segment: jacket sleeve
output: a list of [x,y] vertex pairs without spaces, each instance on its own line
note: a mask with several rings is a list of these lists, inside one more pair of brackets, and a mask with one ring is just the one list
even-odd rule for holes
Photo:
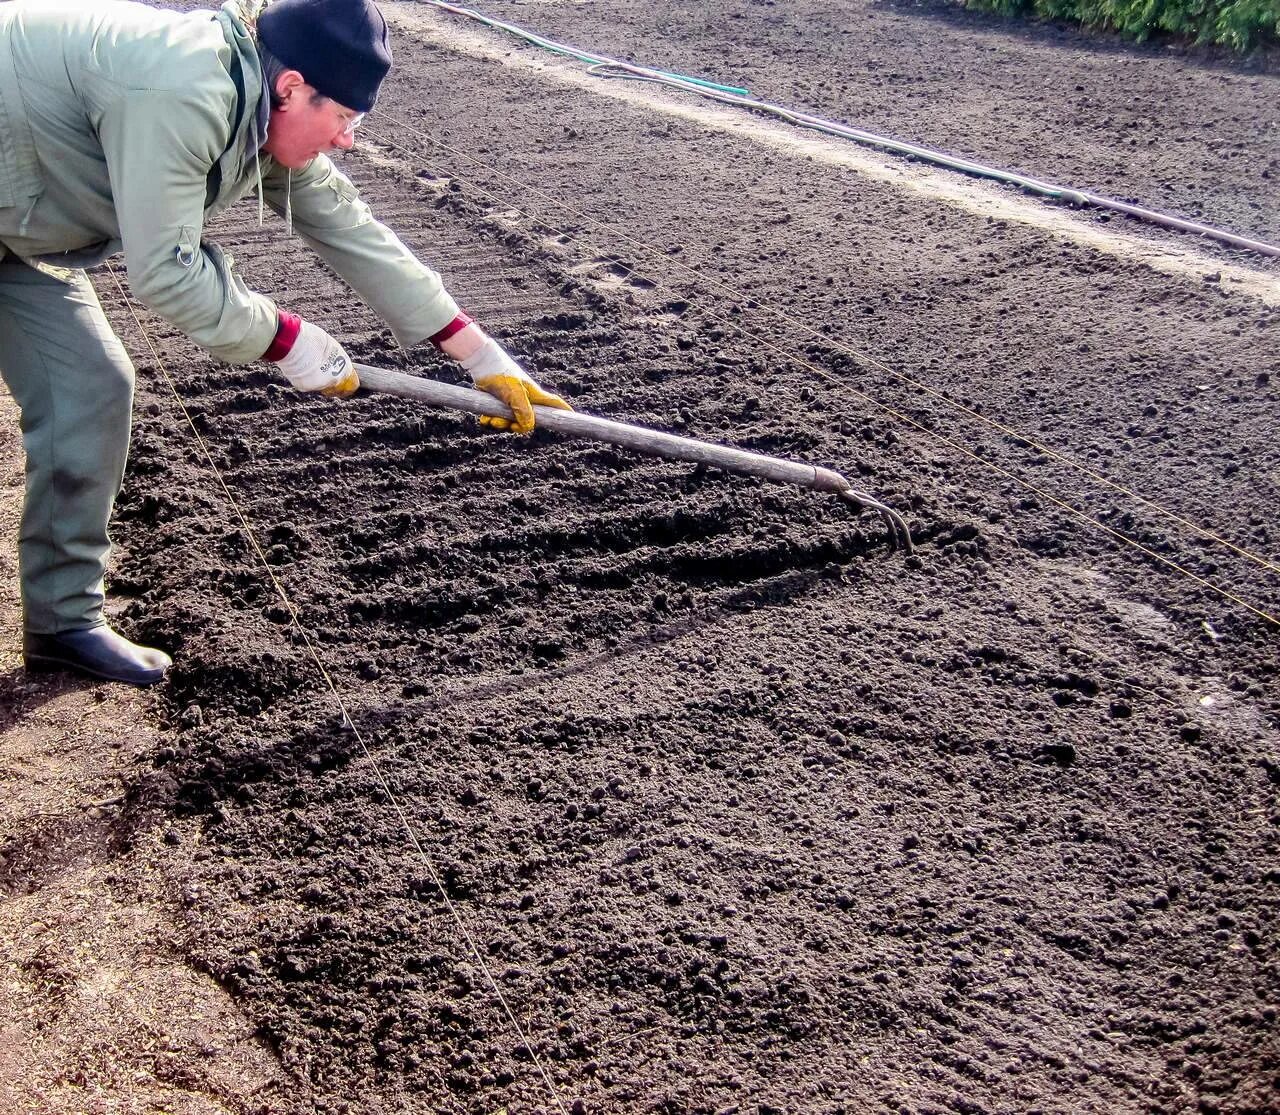
[[228,124],[217,103],[207,103],[166,90],[128,91],[112,102],[96,123],[108,170],[130,286],[140,300],[220,360],[244,364],[262,357],[277,330],[277,311],[271,300],[250,290],[231,270],[230,261],[216,246],[202,241],[207,172],[220,157],[228,136]]
[[295,231],[335,270],[390,327],[402,347],[413,347],[443,329],[459,312],[456,302],[445,290],[439,274],[419,261],[393,232],[374,218],[352,182],[339,172],[327,156],[320,155],[301,170],[291,174],[274,163],[263,177],[265,202],[276,212],[284,216],[287,209]]

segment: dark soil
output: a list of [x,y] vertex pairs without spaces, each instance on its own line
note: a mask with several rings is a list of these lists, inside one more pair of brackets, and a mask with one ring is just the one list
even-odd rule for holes
[[[1278,313],[1219,282],[1178,279],[1008,223],[984,221],[767,147],[431,46],[401,29],[394,77],[348,168],[373,206],[539,377],[589,411],[836,467],[910,515],[918,556],[889,553],[877,523],[828,498],[538,433],[526,441],[483,432],[469,420],[370,395],[343,405],[292,395],[269,369],[217,367],[155,318],[143,317],[162,361],[350,712],[350,730],[106,276],[99,285],[144,379],[113,588],[131,631],[173,649],[178,662],[163,692],[172,730],[133,788],[134,816],[202,818],[194,870],[177,882],[196,960],[232,990],[327,1112],[1273,1111],[1280,1100],[1277,927],[1280,719],[1276,626],[1211,588],[1277,613]],[[1176,207],[1276,235],[1275,76],[1054,31],[1007,31],[904,9],[830,4],[667,6],[492,4],[492,10],[585,45],[714,76],[903,135]],[[212,230],[253,284],[343,337],[356,360],[457,379],[428,349],[401,353],[382,324],[274,220],[260,230],[248,205]],[[1046,448],[1235,543],[1228,549],[1064,463]],[[1001,100],[979,113],[982,59],[1002,59]],[[1103,148],[1134,132],[1142,140],[1118,159]],[[848,84],[842,105],[806,94]]]
[[1280,243],[1280,100],[1276,49],[1260,48],[1247,58],[1167,39],[1138,44],[1101,32],[1049,22],[1023,22],[966,10],[953,0],[810,0],[800,3],[656,4],[640,0],[534,5],[517,0],[495,0],[482,8],[487,14],[588,51],[750,88],[756,97],[1001,168],[1143,204],[1259,239]]

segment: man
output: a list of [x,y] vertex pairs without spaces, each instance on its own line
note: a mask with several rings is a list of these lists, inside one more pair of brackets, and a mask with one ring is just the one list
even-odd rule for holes
[[298,390],[345,398],[358,388],[357,374],[338,340],[248,288],[216,246],[203,240],[203,223],[253,191],[277,212],[386,320],[405,347],[430,340],[469,371],[475,384],[510,405],[515,421],[489,420],[490,425],[526,432],[533,427],[532,403],[567,408],[565,401],[539,387],[452,301],[436,273],[419,262],[369,210],[324,152],[348,149],[391,64],[386,22],[371,0],[231,0],[220,11],[178,14],[123,0],[14,0],[0,4],[0,372],[21,408],[28,486],[19,542],[26,666],[75,669],[95,676],[144,686],[159,680],[172,662],[162,651],[136,645],[110,629],[102,615],[108,520],[122,479],[128,449],[134,370],[82,270],[122,249],[133,293],[214,356],[233,364],[269,359]]

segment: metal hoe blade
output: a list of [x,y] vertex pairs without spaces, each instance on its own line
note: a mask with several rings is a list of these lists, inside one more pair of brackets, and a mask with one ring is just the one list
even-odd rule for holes
[[895,549],[901,549],[909,554],[914,552],[914,547],[906,521],[900,513],[866,493],[851,487],[837,493],[843,499],[861,509],[874,510],[880,515],[885,524],[891,539],[891,543]]

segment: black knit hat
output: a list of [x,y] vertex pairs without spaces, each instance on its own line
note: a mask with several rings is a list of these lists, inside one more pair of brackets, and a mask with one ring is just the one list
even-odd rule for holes
[[379,86],[391,67],[392,59],[386,21],[372,0],[273,0],[258,17],[257,26],[260,41],[279,61],[301,73],[309,85],[345,107],[365,113],[374,107]]

